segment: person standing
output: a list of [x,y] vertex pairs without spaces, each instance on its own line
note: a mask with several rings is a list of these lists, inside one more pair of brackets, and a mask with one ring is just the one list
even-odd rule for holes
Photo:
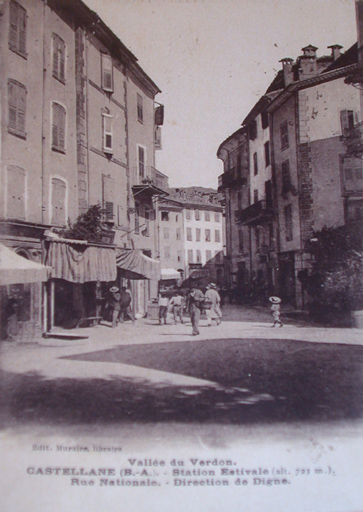
[[281,300],[280,298],[276,296],[271,296],[273,297],[268,298],[272,305],[271,306],[271,310],[274,321],[272,327],[283,327],[283,325],[280,319],[280,314]]
[[169,303],[169,305],[171,305],[173,309],[174,323],[177,324],[177,320],[179,316],[181,324],[183,324],[183,297],[180,293],[179,291],[176,291],[171,299]]
[[165,325],[167,324],[167,315],[169,303],[169,301],[168,297],[164,294],[159,294],[159,324],[162,325],[163,320]]
[[214,283],[210,283],[205,294],[206,299],[210,302],[210,309],[206,310],[207,318],[207,322],[208,326],[211,326],[213,318],[218,326],[221,323],[222,313],[220,306],[221,299],[219,294]]
[[122,287],[121,289],[120,300],[120,308],[119,319],[122,324],[124,322],[126,317],[129,316],[131,319],[133,324],[135,320],[130,306],[131,304],[132,299],[131,295],[128,291],[127,293],[126,287]]
[[120,299],[121,297],[119,292],[119,288],[115,286],[114,286],[109,289],[110,293],[109,304],[111,308],[112,312],[112,328],[116,327],[118,323],[118,319],[120,312]]
[[188,309],[190,314],[192,325],[192,335],[194,336],[200,334],[199,329],[199,325],[201,310],[203,307],[204,295],[200,289],[196,286],[194,286],[189,294],[188,301]]

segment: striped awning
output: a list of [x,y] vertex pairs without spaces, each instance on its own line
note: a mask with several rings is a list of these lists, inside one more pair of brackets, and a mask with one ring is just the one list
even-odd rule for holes
[[116,261],[116,255],[114,247],[109,247],[90,245],[86,242],[79,242],[75,240],[65,240],[60,239],[50,241],[47,250],[45,264],[51,267],[51,277],[61,279],[75,283],[83,283],[93,281],[110,282],[115,280],[117,276]]
[[51,269],[43,265],[25,258],[17,254],[13,251],[0,243],[0,285],[23,284],[28,283],[43,282],[48,280]]
[[135,249],[128,249],[116,248],[116,263],[123,276],[128,279],[141,279],[160,280],[160,262],[145,255],[141,250]]

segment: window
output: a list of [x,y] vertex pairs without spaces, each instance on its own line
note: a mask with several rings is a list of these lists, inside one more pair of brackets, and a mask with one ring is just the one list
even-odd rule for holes
[[206,211],[205,214],[205,221],[210,221],[210,212]]
[[219,230],[215,230],[215,242],[218,242],[222,241],[220,239],[220,232]]
[[260,232],[258,228],[256,228],[255,231],[255,239],[256,251],[259,252],[260,248]]
[[265,165],[266,167],[270,165],[270,142],[268,141],[264,144],[265,158]]
[[193,263],[193,250],[188,250],[188,263],[191,264]]
[[169,230],[168,228],[164,228],[163,231],[164,239],[169,239]]
[[257,124],[256,120],[254,120],[250,123],[249,128],[249,136],[251,140],[255,140],[257,137]]
[[191,210],[187,209],[186,210],[186,219],[189,220],[191,219]]
[[347,131],[351,130],[358,121],[357,117],[354,111],[352,110],[342,110],[340,113],[341,124],[342,132],[342,136],[343,134],[344,136]]
[[290,191],[291,187],[291,181],[289,164],[289,160],[285,160],[287,161],[282,162],[282,193],[284,194]]
[[196,252],[196,263],[201,263],[202,259],[201,258],[201,252],[202,251],[198,250]]
[[53,103],[52,108],[52,149],[60,151],[65,153],[65,139],[66,117],[66,111],[64,107],[57,103]]
[[26,10],[18,3],[12,0],[10,3],[10,15],[9,38],[9,48],[13,51],[26,58],[26,29],[27,17]]
[[15,219],[26,219],[26,171],[19,167],[10,165],[7,169],[7,217]]
[[161,126],[156,126],[154,132],[154,144],[155,150],[161,150],[162,148],[162,137]]
[[261,121],[263,130],[264,129],[268,128],[269,124],[269,114],[267,112],[263,112],[261,115]]
[[244,241],[243,232],[241,228],[238,233],[239,237],[239,252],[242,253],[244,252]]
[[222,252],[220,251],[215,251],[215,259],[216,263],[220,263],[221,261]]
[[150,209],[146,208],[145,209],[145,225],[143,230],[142,233],[143,236],[150,236],[150,223],[151,213]]
[[205,229],[205,240],[206,242],[210,242],[211,240],[211,230],[209,229]]
[[196,228],[196,241],[201,241],[201,230],[200,228]]
[[167,222],[165,221],[169,221],[169,212],[163,211],[161,213],[161,220]]
[[215,222],[220,222],[220,214],[217,212],[215,212]]
[[206,250],[206,263],[210,261],[212,258],[212,254],[211,250]]
[[257,203],[258,201],[258,191],[256,188],[254,191],[254,203]]
[[170,259],[171,255],[170,257],[170,247],[166,246],[164,246],[164,255],[165,259]]
[[112,153],[113,147],[113,134],[112,130],[113,116],[106,114],[102,114],[103,126],[103,151],[106,153]]
[[182,260],[182,251],[177,251],[177,261],[180,263]]
[[284,208],[285,226],[286,241],[291,241],[293,238],[292,214],[292,205],[290,204]]
[[24,138],[26,137],[25,127],[26,105],[26,89],[24,85],[14,80],[9,79],[8,82],[8,130],[9,132]]
[[192,241],[192,228],[187,228],[186,231],[187,237],[187,241]]
[[114,180],[109,177],[105,175],[102,175],[102,198],[103,206],[104,220],[107,222],[114,222]]
[[196,209],[195,212],[195,220],[200,220],[200,211]]
[[53,77],[57,79],[63,83],[65,83],[65,66],[66,48],[65,43],[57,34],[53,34]]
[[140,206],[138,202],[135,202],[135,223],[134,230],[135,234],[139,234],[140,224]]
[[176,240],[181,240],[181,230],[180,228],[176,228]]
[[103,90],[109,92],[113,92],[113,70],[112,59],[110,55],[104,54],[102,52],[101,56],[102,78],[102,86]]
[[137,118],[139,122],[143,124],[143,100],[142,96],[138,93],[137,94]]
[[258,160],[257,153],[256,151],[253,155],[253,161],[254,175],[256,176],[258,173]]
[[145,151],[144,147],[140,146],[138,146],[138,164],[139,178],[143,179],[145,175]]
[[51,203],[52,207],[51,214],[51,224],[58,226],[62,226],[66,224],[66,183],[62,180],[57,178],[53,178],[51,184]]
[[281,149],[283,150],[289,147],[288,125],[287,121],[284,121],[280,126],[280,131],[281,145]]

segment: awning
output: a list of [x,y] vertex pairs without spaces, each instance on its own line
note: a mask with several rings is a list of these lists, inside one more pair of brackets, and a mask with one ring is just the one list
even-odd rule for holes
[[116,261],[117,267],[121,270],[122,276],[128,279],[141,279],[160,280],[160,262],[145,255],[138,249],[128,249],[116,248]]
[[116,261],[116,255],[114,247],[109,247],[90,245],[86,242],[60,239],[50,241],[47,250],[45,263],[52,267],[51,273],[51,277],[62,279],[75,283],[83,283],[93,281],[110,282],[115,280],[117,276]]
[[34,262],[23,257],[1,244],[0,245],[0,285],[7,285],[25,283],[31,283],[47,281],[50,273],[50,268],[41,264]]
[[164,280],[173,279],[177,279],[177,280],[181,278],[180,272],[175,269],[171,268],[162,268],[161,271],[161,279]]

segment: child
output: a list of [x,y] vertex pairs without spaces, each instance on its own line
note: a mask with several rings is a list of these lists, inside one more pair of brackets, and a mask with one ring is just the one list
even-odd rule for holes
[[281,299],[278,297],[273,296],[269,298],[269,300],[272,304],[271,306],[271,310],[274,321],[274,323],[272,327],[278,327],[276,326],[282,327],[283,325],[280,319],[280,307]]

